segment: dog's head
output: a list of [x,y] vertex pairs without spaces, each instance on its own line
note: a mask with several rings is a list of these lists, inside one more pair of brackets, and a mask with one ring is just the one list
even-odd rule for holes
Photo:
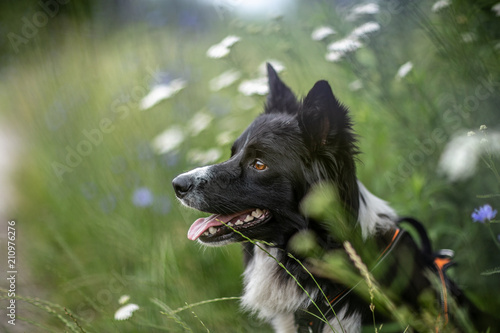
[[231,149],[231,158],[219,164],[202,167],[180,175],[172,181],[176,195],[184,205],[213,214],[209,217],[195,220],[188,233],[188,238],[212,246],[223,245],[244,240],[248,238],[283,244],[296,232],[309,227],[310,221],[301,214],[299,207],[301,201],[313,184],[322,181],[332,182],[338,190],[339,197],[347,209],[356,214],[359,206],[358,186],[356,181],[354,156],[357,152],[356,143],[347,109],[335,98],[327,81],[318,81],[303,100],[299,101],[288,87],[282,82],[273,68],[268,63],[269,92],[264,113],[255,119],[234,143]]

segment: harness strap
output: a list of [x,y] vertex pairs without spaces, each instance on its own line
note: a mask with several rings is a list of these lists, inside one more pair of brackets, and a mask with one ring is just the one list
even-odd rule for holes
[[381,260],[381,259],[387,251],[389,251],[392,247],[401,231],[401,229],[397,228],[396,229],[390,242],[387,246],[379,256],[377,259],[377,261]]
[[435,270],[439,279],[440,287],[440,297],[441,313],[438,315],[435,328],[435,332],[438,333],[447,326],[449,318],[449,309],[448,298],[449,280],[446,274],[446,270],[451,266],[455,264],[452,260],[454,253],[452,250],[446,249],[442,249],[435,252],[432,251],[431,242],[423,225],[418,221],[412,218],[405,217],[400,219],[397,223],[408,222],[414,227],[419,234],[421,243],[421,251],[425,259],[429,262],[429,266]]
[[446,275],[446,270],[454,264],[451,257],[448,253],[442,253],[445,251],[441,251],[436,254],[433,262],[439,278],[441,290],[440,291],[440,300],[442,313],[438,315],[435,332],[438,333],[440,330],[440,328],[444,328],[447,324],[449,319],[448,313],[449,309],[448,302],[448,279]]

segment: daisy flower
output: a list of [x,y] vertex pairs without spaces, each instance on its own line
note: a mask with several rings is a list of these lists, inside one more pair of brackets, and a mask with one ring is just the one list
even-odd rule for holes
[[409,72],[413,69],[413,65],[411,61],[409,61],[402,65],[398,70],[396,76],[396,78],[400,80],[401,79],[407,76]]
[[443,9],[451,5],[451,1],[449,0],[441,0],[437,1],[433,4],[432,9],[433,12],[438,12]]
[[162,100],[170,98],[181,90],[186,87],[187,82],[183,79],[179,78],[173,80],[166,84],[161,84],[154,86],[150,92],[140,101],[140,109],[145,110],[150,108],[162,101]]
[[316,41],[320,41],[331,35],[335,34],[336,32],[334,29],[328,26],[321,26],[314,30],[311,35],[311,38]]
[[139,309],[139,306],[136,304],[130,303],[132,304],[128,304],[121,307],[115,312],[114,317],[115,320],[124,320],[129,319],[134,314],[132,313]]
[[210,58],[218,59],[226,56],[230,53],[230,49],[233,45],[239,41],[240,41],[240,37],[239,37],[231,35],[226,37],[219,43],[214,45],[213,45],[208,49],[206,55]]
[[256,95],[263,95],[267,94],[269,90],[268,85],[267,78],[265,77],[255,79],[242,81],[238,88],[238,89],[242,94],[247,96]]

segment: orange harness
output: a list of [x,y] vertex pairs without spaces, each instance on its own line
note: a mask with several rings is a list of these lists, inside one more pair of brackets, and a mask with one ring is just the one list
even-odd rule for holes
[[[440,327],[444,328],[448,322],[448,293],[447,278],[445,274],[446,269],[453,264],[451,257],[445,256],[436,256],[434,259],[434,265],[438,274],[440,282],[441,290],[441,307],[442,313],[438,315],[435,331],[437,333],[440,331]],[[443,316],[444,320],[441,324],[441,315]]]

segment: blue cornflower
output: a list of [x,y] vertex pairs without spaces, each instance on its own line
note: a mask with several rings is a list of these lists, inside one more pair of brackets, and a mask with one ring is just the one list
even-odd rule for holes
[[140,187],[142,188],[138,188],[134,191],[132,200],[134,205],[140,207],[144,207],[151,206],[154,198],[153,195],[149,189],[145,187]]
[[491,221],[490,220],[494,219],[497,213],[497,210],[493,210],[493,208],[488,204],[486,204],[474,210],[474,211],[471,215],[473,222],[478,222],[483,223],[487,220]]

